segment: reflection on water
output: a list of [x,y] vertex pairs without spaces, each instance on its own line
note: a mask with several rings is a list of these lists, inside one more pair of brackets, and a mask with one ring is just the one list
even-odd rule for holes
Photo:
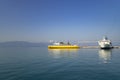
[[54,58],[67,57],[74,57],[78,55],[78,50],[80,49],[48,49],[50,56],[51,54]]
[[102,61],[104,63],[109,63],[111,59],[112,50],[110,49],[111,50],[106,50],[100,49],[99,52],[99,57]]

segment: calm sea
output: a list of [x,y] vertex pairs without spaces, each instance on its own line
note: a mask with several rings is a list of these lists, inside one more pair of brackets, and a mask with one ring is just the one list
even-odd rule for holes
[[120,49],[105,50],[95,49],[88,49],[70,50],[48,50],[47,47],[0,47],[0,80],[120,80]]

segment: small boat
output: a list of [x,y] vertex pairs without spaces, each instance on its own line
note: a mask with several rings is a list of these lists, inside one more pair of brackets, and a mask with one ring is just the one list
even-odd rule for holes
[[98,43],[101,49],[109,49],[113,48],[112,45],[111,41],[109,40],[108,39],[105,35],[103,38],[103,40],[98,41]]
[[77,45],[71,45],[69,42],[66,44],[62,42],[56,42],[58,43],[53,43],[53,45],[49,45],[48,48],[51,49],[78,49],[81,48]]

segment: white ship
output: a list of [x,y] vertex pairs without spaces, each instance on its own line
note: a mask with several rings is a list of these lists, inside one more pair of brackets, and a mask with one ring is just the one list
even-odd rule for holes
[[103,37],[103,40],[98,41],[98,43],[101,49],[109,49],[113,48],[110,40],[109,41],[107,37]]

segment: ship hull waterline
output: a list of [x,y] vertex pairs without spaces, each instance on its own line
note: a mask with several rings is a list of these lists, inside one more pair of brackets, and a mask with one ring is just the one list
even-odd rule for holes
[[99,47],[102,49],[113,49],[113,47]]
[[48,46],[49,49],[80,49],[80,47],[78,46]]

